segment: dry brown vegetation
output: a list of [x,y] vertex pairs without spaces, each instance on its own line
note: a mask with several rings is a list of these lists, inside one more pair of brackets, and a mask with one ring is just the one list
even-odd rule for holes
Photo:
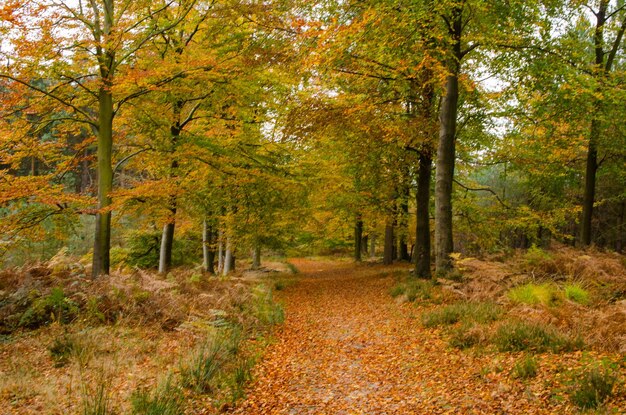
[[[94,280],[87,278],[82,267],[73,259],[60,254],[48,263],[2,271],[0,277],[0,414],[57,414],[86,413],[84,409],[104,394],[110,413],[130,413],[133,394],[139,391],[153,391],[170,377],[176,381],[201,345],[217,337],[228,335],[234,342],[236,358],[219,364],[234,372],[236,365],[246,365],[246,371],[261,350],[271,325],[279,320],[282,314],[271,299],[272,276],[287,270],[283,263],[269,264],[265,272],[236,275],[227,279],[212,277],[194,269],[174,270],[164,278],[149,271],[115,272],[109,277]],[[239,397],[241,385],[235,384],[226,370],[221,369],[211,393],[199,393],[183,388],[177,389],[184,397],[182,407],[190,413],[209,413]]]

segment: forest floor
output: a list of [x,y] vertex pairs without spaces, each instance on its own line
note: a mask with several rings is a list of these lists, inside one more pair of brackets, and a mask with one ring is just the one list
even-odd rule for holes
[[[287,316],[285,323],[276,333],[276,341],[269,346],[255,371],[255,379],[247,392],[247,397],[231,414],[347,414],[556,414],[576,413],[580,411],[569,399],[583,377],[584,369],[598,362],[610,362],[613,378],[625,380],[626,358],[618,353],[579,351],[533,353],[531,358],[522,352],[501,352],[489,346],[461,350],[451,347],[440,328],[426,328],[422,323],[422,314],[442,307],[441,301],[403,301],[390,295],[390,290],[409,269],[408,264],[389,267],[378,265],[356,265],[346,262],[301,259],[291,261],[301,272],[297,282],[281,293]],[[613,388],[613,396],[603,404],[597,413],[626,413],[626,398],[621,381],[617,381]],[[516,376],[515,365],[527,358],[532,359],[538,372],[529,376]]]

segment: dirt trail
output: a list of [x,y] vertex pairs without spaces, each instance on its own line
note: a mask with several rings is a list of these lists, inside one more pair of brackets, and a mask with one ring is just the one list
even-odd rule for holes
[[247,394],[247,398],[233,414],[326,414],[330,415],[355,414],[439,414],[444,413],[467,414],[541,413],[570,412],[567,408],[528,387],[502,377],[481,373],[481,369],[493,363],[493,356],[477,356],[469,353],[450,350],[435,332],[420,327],[418,309],[411,304],[397,305],[387,292],[395,281],[378,266],[356,266],[352,264],[300,260],[293,262],[301,271],[298,283],[285,291],[281,298],[285,302],[287,319],[283,327],[276,332],[277,341],[269,347],[256,372],[256,379]]

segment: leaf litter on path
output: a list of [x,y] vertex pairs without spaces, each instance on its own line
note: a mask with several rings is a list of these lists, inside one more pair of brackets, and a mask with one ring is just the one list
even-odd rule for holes
[[[419,309],[411,304],[397,304],[389,294],[389,288],[395,281],[389,272],[393,268],[378,266],[358,266],[344,262],[297,260],[294,264],[302,271],[298,283],[282,294],[287,316],[285,324],[276,333],[276,340],[267,350],[255,373],[255,381],[247,392],[247,397],[232,414],[345,415],[368,414],[375,415],[398,414],[533,414],[578,413],[569,401],[554,394],[553,384],[540,377],[533,382],[523,382],[510,377],[510,369],[521,355],[465,352],[450,348],[437,331],[422,327],[419,320]],[[566,367],[581,357],[578,352],[568,355],[551,356]],[[547,357],[546,365],[553,375],[559,372],[559,367]]]

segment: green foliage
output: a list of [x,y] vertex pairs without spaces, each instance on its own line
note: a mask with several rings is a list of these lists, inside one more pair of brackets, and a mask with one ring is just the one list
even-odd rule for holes
[[396,284],[389,291],[390,295],[394,298],[404,294],[408,302],[413,302],[419,299],[422,300],[429,300],[433,298],[434,293],[435,283],[429,280],[409,279],[408,281]]
[[292,274],[297,274],[300,272],[297,267],[293,264],[289,262],[286,262],[286,265],[289,270]]
[[567,352],[581,349],[585,346],[580,338],[572,338],[559,332],[557,329],[551,326],[543,326],[538,324],[519,321],[507,321],[498,327],[492,341],[501,352],[514,351],[529,351],[541,353],[546,351],[561,352]]
[[172,384],[170,376],[165,383],[158,386],[152,393],[146,389],[140,389],[134,392],[131,398],[132,410],[132,415],[180,415],[184,414],[184,410],[183,406],[184,400],[184,396],[180,390]]
[[479,344],[483,341],[483,337],[480,330],[480,326],[469,324],[464,324],[454,329],[450,332],[450,336],[449,341],[450,346],[460,349],[467,349]]
[[110,383],[104,374],[105,373],[101,373],[94,390],[90,390],[84,383],[82,386],[82,415],[113,415],[114,413],[110,406]]
[[77,316],[79,310],[78,305],[72,300],[66,297],[62,288],[56,287],[51,290],[50,294],[44,297],[35,298],[31,305],[22,315],[18,323],[20,327],[32,328],[36,328],[54,321],[58,321],[62,323],[67,323]]
[[560,294],[556,288],[556,287],[551,284],[546,283],[538,285],[533,283],[530,283],[515,287],[507,292],[507,297],[514,303],[531,305],[542,304],[548,306],[556,305],[560,299]]
[[565,296],[568,300],[584,305],[588,305],[590,302],[590,297],[589,292],[579,284],[573,283],[571,284],[565,284],[564,289]]
[[244,397],[244,392],[245,386],[248,382],[252,380],[252,374],[251,369],[254,363],[254,361],[250,359],[239,359],[235,368],[232,376],[231,393],[231,401],[235,402]]
[[494,303],[486,302],[460,302],[429,312],[423,314],[422,318],[422,322],[425,327],[432,327],[455,324],[460,321],[467,323],[473,323],[486,324],[495,321],[501,316],[502,312],[501,308]]
[[261,284],[254,289],[253,294],[252,304],[251,306],[253,315],[257,318],[261,325],[270,326],[277,324],[281,324],[284,320],[284,311],[282,306],[274,301],[272,288]]
[[575,405],[582,409],[592,409],[596,408],[612,396],[614,388],[618,379],[614,370],[607,364],[597,365],[576,374],[570,392],[570,398]]
[[207,393],[212,391],[215,386],[214,380],[225,363],[225,359],[228,353],[225,347],[225,342],[223,336],[213,336],[199,346],[192,356],[189,362],[184,366],[180,370],[182,385],[187,388],[191,389],[198,393]]
[[532,378],[536,376],[538,371],[538,365],[537,361],[535,357],[531,355],[526,355],[516,362],[513,368],[512,373],[512,377],[522,379],[527,379]]
[[523,258],[525,263],[529,266],[537,266],[542,264],[542,263],[551,259],[551,255],[539,247],[534,244],[532,244],[525,254]]
[[56,337],[53,342],[48,348],[50,355],[54,362],[55,367],[63,367],[69,362],[71,357],[75,355],[80,355],[83,348],[83,346],[76,338],[65,335],[64,336]]

